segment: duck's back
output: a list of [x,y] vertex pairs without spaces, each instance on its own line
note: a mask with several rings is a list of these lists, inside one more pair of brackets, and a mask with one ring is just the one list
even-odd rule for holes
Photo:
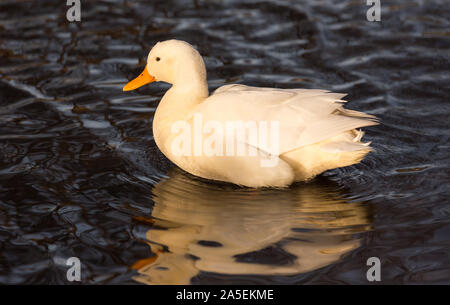
[[252,87],[241,85],[228,85],[219,88],[209,97],[197,107],[194,112],[201,113],[203,121],[214,120],[223,123],[228,121],[279,122],[279,147],[271,152],[271,146],[262,146],[257,142],[246,142],[268,153],[277,155],[294,169],[296,180],[306,180],[326,170],[358,163],[371,149],[368,143],[361,143],[363,132],[355,129],[378,124],[375,117],[364,113],[342,108],[345,101],[341,99],[347,94],[333,93],[325,90],[311,89],[285,89]]
[[241,85],[228,85],[219,88],[214,93],[198,106],[195,112],[201,113],[204,120],[216,120],[221,122],[238,120],[245,121],[267,122],[274,121],[279,122],[280,132],[280,144],[279,155],[289,151],[326,140],[353,129],[377,124],[375,117],[364,113],[342,108],[345,101],[340,99],[347,94],[333,93],[325,90],[309,89],[285,89],[252,87]]

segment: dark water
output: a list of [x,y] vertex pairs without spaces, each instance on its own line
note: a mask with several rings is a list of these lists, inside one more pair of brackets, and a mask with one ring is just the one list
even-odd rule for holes
[[[448,1],[382,1],[381,23],[366,21],[366,0],[338,1],[82,1],[82,22],[67,22],[65,1],[21,1],[0,2],[0,283],[67,283],[65,259],[76,255],[82,261],[82,283],[275,283],[279,284],[328,283],[366,283],[366,260],[372,256],[380,257],[382,283],[450,283],[449,128],[449,87],[450,15]],[[205,58],[211,90],[228,83],[287,88],[320,88],[349,93],[347,107],[380,116],[383,125],[367,128],[366,137],[376,149],[360,164],[327,172],[309,183],[299,183],[286,190],[253,190],[201,180],[176,169],[157,149],[153,140],[151,124],[155,108],[167,85],[153,84],[131,93],[123,93],[121,89],[125,82],[138,74],[145,65],[146,54],[155,42],[176,37],[194,44]]]

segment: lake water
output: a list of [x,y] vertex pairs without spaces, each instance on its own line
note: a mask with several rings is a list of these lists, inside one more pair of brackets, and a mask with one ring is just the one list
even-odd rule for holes
[[[67,22],[65,1],[7,1],[0,2],[0,283],[68,284],[66,258],[77,256],[82,262],[82,283],[137,284],[183,283],[202,284],[366,284],[367,258],[380,258],[382,284],[450,283],[449,128],[449,91],[450,14],[448,1],[382,1],[381,22],[366,21],[366,0],[310,1],[82,1],[81,22]],[[176,168],[159,151],[153,142],[151,123],[159,100],[168,86],[164,84],[152,84],[130,93],[121,92],[123,85],[143,69],[148,51],[156,42],[173,38],[182,39],[196,46],[206,61],[210,91],[229,83],[285,88],[319,88],[349,93],[347,108],[368,112],[381,118],[382,125],[366,128],[366,139],[372,141],[375,150],[360,164],[327,172],[308,183],[298,183],[285,190],[264,189],[254,190],[199,179]]]

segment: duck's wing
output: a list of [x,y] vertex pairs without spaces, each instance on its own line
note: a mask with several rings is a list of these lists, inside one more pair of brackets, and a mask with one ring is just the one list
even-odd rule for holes
[[267,147],[262,147],[257,143],[246,143],[268,152],[280,154],[308,145],[322,141],[352,129],[378,124],[375,117],[358,111],[344,109],[342,104],[346,101],[340,100],[347,94],[333,93],[326,90],[312,89],[289,89],[263,88],[240,85],[228,85],[219,88],[193,111],[201,114],[203,121],[216,121],[223,123],[230,121],[257,122],[255,123],[266,121],[270,126],[270,122],[279,122],[279,152],[267,151]]

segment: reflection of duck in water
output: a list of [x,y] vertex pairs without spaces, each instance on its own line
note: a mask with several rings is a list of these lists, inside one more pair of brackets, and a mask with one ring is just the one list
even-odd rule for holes
[[[364,204],[355,202],[350,203],[341,198],[336,188],[330,185],[311,183],[294,186],[286,190],[267,189],[263,190],[240,189],[227,185],[223,186],[204,183],[177,171],[170,178],[157,184],[154,190],[155,205],[152,214],[155,219],[155,228],[148,231],[146,236],[156,257],[138,262],[135,266],[139,273],[135,280],[150,284],[186,284],[201,271],[226,274],[285,275],[299,274],[323,267],[337,261],[345,254],[359,246],[359,240],[353,238],[352,234],[370,229],[370,218],[368,206]],[[288,262],[271,262],[272,258],[265,255],[263,261],[258,259],[257,252],[271,247],[277,247],[276,251],[283,252],[289,257]]]

